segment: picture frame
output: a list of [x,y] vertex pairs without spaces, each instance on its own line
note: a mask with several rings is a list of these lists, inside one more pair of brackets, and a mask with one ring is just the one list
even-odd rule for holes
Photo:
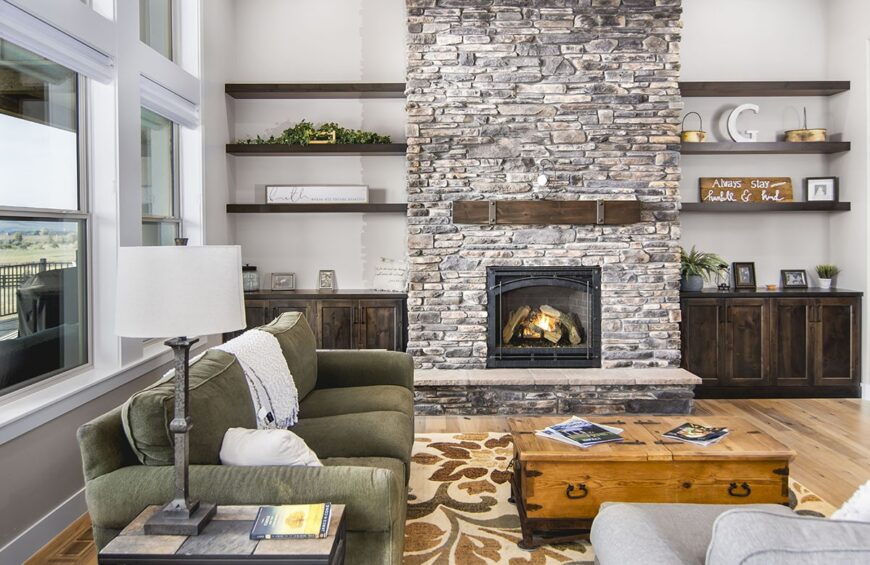
[[336,290],[335,270],[320,270],[318,274],[318,290]]
[[807,202],[839,202],[839,177],[807,177],[804,182]]
[[735,289],[750,289],[754,290],[757,288],[755,266],[754,262],[734,262],[732,265],[732,271]]
[[287,291],[296,289],[296,278],[295,273],[271,273],[271,281],[270,288],[274,291]]
[[781,271],[781,285],[783,289],[808,289],[808,278],[806,270],[798,269],[785,269]]

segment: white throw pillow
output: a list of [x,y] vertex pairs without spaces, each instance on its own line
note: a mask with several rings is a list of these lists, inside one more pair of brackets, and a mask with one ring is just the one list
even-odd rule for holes
[[239,466],[323,466],[316,455],[299,436],[289,430],[279,429],[266,429],[256,430],[240,428],[229,428],[224,437],[220,453],[220,457],[222,465]]
[[407,285],[409,270],[409,266],[407,261],[381,257],[376,261],[373,282],[373,290],[384,291],[403,292],[407,289]]
[[831,515],[831,519],[838,520],[846,520],[866,522],[870,522],[870,480],[857,490],[847,502]]

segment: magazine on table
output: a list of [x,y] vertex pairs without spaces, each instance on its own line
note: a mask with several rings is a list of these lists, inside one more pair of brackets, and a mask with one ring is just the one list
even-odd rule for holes
[[537,435],[579,447],[584,448],[604,443],[624,441],[621,435],[623,429],[601,424],[597,424],[575,416],[565,421],[535,432]]
[[723,427],[711,427],[687,422],[663,434],[663,436],[667,438],[702,446],[707,446],[717,442],[728,434],[728,429]]

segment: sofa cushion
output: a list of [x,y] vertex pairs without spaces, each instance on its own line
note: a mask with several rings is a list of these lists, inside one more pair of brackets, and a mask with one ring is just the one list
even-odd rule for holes
[[393,472],[400,481],[404,484],[404,463],[400,460],[392,458],[378,457],[331,457],[321,461],[323,466],[332,467],[361,467],[381,469],[385,469]]
[[[224,435],[228,429],[235,427],[246,428],[256,428],[254,409],[243,370],[233,355],[221,351],[209,350],[203,357],[189,367],[189,414],[193,425],[189,433],[191,464],[220,464],[219,454]],[[122,423],[128,440],[139,461],[146,465],[172,465],[174,461],[174,437],[168,428],[174,412],[174,375],[134,394],[122,407]]]
[[407,483],[409,470],[411,449],[413,444],[413,422],[406,414],[390,411],[376,411],[372,412],[303,419],[291,429],[306,442],[321,460],[334,457],[384,457],[397,459],[403,462],[405,467],[404,477]]
[[315,337],[304,315],[298,312],[286,312],[268,324],[257,329],[273,334],[278,340],[297,389],[300,401],[306,397],[315,387],[317,382],[317,358]]
[[[626,503],[604,503],[592,524],[590,538],[600,565],[704,565],[714,523],[721,514],[734,508],[734,505]],[[791,515],[792,511],[786,507],[773,505],[750,505],[767,509],[772,512]]]
[[737,508],[724,513],[716,520],[712,530],[712,538],[707,555],[707,564],[712,565],[810,565],[822,563],[829,565],[857,565],[870,563],[870,523],[800,516],[795,514],[784,515],[757,508]]
[[393,385],[376,385],[368,386],[313,390],[300,404],[300,418],[321,417],[337,415],[378,411],[391,411],[402,412],[410,418],[414,417],[413,393],[405,387]]

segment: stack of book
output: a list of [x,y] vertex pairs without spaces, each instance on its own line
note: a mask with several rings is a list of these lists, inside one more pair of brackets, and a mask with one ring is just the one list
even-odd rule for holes
[[664,437],[696,445],[704,446],[708,446],[717,442],[728,434],[728,428],[716,428],[687,422],[663,434]]
[[249,538],[255,540],[284,539],[304,539],[323,538],[327,536],[331,515],[331,503],[270,506],[260,507]]
[[620,434],[624,431],[619,428],[593,423],[575,416],[565,421],[536,432],[537,435],[579,447],[585,448],[604,443],[624,441]]

